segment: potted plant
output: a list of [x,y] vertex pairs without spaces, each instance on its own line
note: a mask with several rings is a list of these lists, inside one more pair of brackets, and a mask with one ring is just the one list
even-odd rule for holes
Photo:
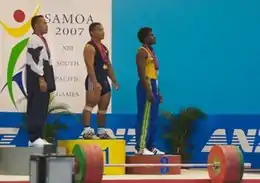
[[[68,129],[67,125],[63,123],[60,119],[62,116],[67,115],[74,115],[70,112],[68,104],[63,103],[59,103],[55,102],[55,96],[52,94],[51,93],[50,100],[48,110],[48,116],[49,116],[46,122],[46,124],[44,130],[44,139],[51,143],[56,143],[56,137],[59,130],[66,130]],[[22,128],[23,128],[27,129],[26,124],[26,114],[23,115],[23,119]],[[26,100],[26,98],[22,99],[25,100]],[[50,116],[51,114],[51,118]]]
[[166,140],[168,145],[169,153],[172,154],[177,154],[181,156],[181,159],[183,163],[187,162],[191,159],[191,154],[186,150],[191,149],[192,149],[192,145],[189,140],[194,131],[194,125],[197,120],[205,119],[206,118],[206,114],[204,112],[197,108],[193,107],[190,107],[180,110],[179,114],[175,114],[170,112],[162,112],[161,116],[169,122],[167,123],[164,137]]

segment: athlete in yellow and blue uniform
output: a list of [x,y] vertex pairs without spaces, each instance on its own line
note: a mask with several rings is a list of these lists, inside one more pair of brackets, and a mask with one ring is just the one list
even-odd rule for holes
[[159,105],[161,102],[161,96],[159,92],[158,81],[158,72],[159,68],[158,63],[152,45],[156,43],[155,38],[152,32],[152,29],[148,27],[144,27],[139,30],[138,34],[138,38],[142,45],[138,50],[136,57],[137,68],[139,79],[136,90],[137,94],[137,109],[136,136],[136,149],[139,154],[145,155],[164,154],[164,153],[156,148],[154,143],[156,134],[156,123],[159,113]]

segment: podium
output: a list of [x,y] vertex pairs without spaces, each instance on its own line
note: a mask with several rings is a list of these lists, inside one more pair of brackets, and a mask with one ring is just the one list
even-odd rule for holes
[[[73,149],[76,144],[84,145],[85,144],[95,144],[99,146],[100,146],[103,151],[104,163],[107,164],[124,164],[125,162],[125,141],[123,140],[87,140],[82,139],[78,140],[64,140],[58,141],[58,146],[66,149],[68,155],[71,155]],[[123,167],[105,167],[104,170],[104,175],[124,175],[125,173],[125,168]]]
[[[133,156],[127,156],[126,159],[126,163],[129,164],[180,164],[181,162],[181,157],[178,155],[135,155]],[[127,167],[126,170],[126,174],[166,174],[170,175],[177,174],[181,174],[181,167],[179,166],[175,166],[177,167]]]

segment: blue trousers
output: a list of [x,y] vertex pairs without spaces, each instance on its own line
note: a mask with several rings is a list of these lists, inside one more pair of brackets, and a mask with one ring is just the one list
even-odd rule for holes
[[157,81],[153,79],[146,79],[149,83],[155,98],[155,101],[151,103],[151,102],[147,100],[146,92],[145,89],[142,84],[139,80],[136,88],[137,98],[137,119],[135,128],[136,132],[136,150],[139,150],[145,148],[151,150],[156,147],[155,146],[155,139],[157,126],[156,123],[159,113],[159,107],[160,101],[159,92],[157,84]]

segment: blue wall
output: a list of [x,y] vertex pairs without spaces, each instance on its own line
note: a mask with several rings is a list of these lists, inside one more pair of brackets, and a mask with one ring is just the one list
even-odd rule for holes
[[210,114],[255,114],[260,112],[259,96],[260,92],[260,75],[258,71],[260,67],[259,56],[260,29],[259,22],[260,14],[259,9],[260,5],[260,1],[256,0],[245,1],[243,0],[220,0],[216,1],[204,0],[166,0],[162,1],[154,0],[133,0],[129,1],[113,0],[113,62],[119,80],[122,86],[121,91],[113,95],[113,113],[136,113],[135,96],[135,86],[137,78],[135,66],[135,54],[138,44],[136,33],[141,26],[152,26],[157,37],[157,43],[156,50],[161,66],[160,71],[160,85],[165,101],[161,108],[174,111],[182,107],[191,105],[199,107]]

